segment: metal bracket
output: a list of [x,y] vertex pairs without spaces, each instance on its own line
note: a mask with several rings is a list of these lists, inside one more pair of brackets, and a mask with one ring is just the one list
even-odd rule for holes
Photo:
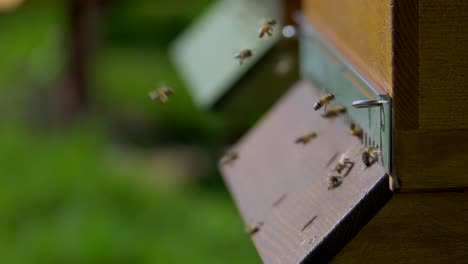
[[379,162],[388,174],[392,176],[391,111],[391,98],[387,95],[379,92],[373,87],[377,87],[371,81],[363,77],[317,30],[300,15],[296,14],[296,19],[300,27],[299,43],[300,41],[301,74],[303,78],[313,81],[322,91],[334,94],[336,103],[346,107],[350,121],[359,125],[364,131],[362,141],[365,146],[372,145],[377,147],[380,151],[380,157]]

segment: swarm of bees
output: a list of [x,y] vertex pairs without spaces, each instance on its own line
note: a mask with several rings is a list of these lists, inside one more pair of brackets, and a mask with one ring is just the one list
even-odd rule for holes
[[295,141],[296,144],[300,144],[305,145],[312,139],[317,137],[317,133],[315,132],[309,132],[297,138]]
[[324,109],[326,110],[327,105],[332,101],[335,99],[334,95],[330,93],[325,93],[314,105],[314,110],[316,111],[320,109],[320,108],[324,106],[325,107]]
[[269,19],[265,21],[258,31],[259,34],[259,38],[264,38],[262,37],[266,34],[271,37],[272,35],[273,28],[277,23],[278,22],[274,19]]
[[151,100],[159,100],[162,104],[166,104],[168,102],[169,98],[173,93],[173,89],[168,86],[164,85],[152,91],[148,94]]
[[235,54],[234,57],[235,58],[239,60],[240,65],[242,65],[244,62],[246,60],[253,56],[253,51],[249,49],[244,49]]
[[378,161],[379,153],[377,147],[373,146],[369,146],[365,147],[361,156],[363,162],[366,167],[370,167],[372,165],[377,161]]

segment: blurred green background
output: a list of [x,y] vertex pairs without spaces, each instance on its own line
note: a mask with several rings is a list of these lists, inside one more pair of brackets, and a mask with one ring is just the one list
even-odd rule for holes
[[[216,161],[225,142],[226,122],[216,114],[200,112],[194,105],[168,58],[167,49],[173,38],[213,1],[209,0],[109,0],[101,2],[95,23],[90,26],[94,31],[89,59],[88,101],[78,107],[73,106],[69,89],[68,73],[71,11],[70,1],[26,1],[17,8],[0,11],[0,263],[258,263],[259,259],[249,238],[243,231],[242,221],[216,169]],[[175,93],[166,107],[148,99],[148,92],[162,82],[174,87]]]

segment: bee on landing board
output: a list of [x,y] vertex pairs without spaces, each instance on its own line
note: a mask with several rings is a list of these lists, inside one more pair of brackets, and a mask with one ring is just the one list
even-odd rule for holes
[[368,146],[364,148],[362,155],[362,160],[365,166],[368,167],[369,167],[377,161],[379,156],[379,152],[376,146]]
[[297,138],[295,141],[296,144],[301,144],[305,145],[306,144],[312,139],[317,137],[317,133],[315,132],[309,132]]
[[361,129],[358,125],[354,124],[356,123],[351,123],[349,127],[349,131],[351,135],[358,137],[361,137],[363,133],[362,127]]
[[351,162],[350,158],[349,157],[346,153],[343,153],[337,163],[334,170],[341,174],[346,168],[346,170],[343,174],[343,176],[346,176],[352,168],[354,166],[354,162]]
[[245,49],[240,51],[234,55],[234,58],[239,60],[240,65],[242,65],[246,59],[247,59],[253,56],[253,51],[249,49]]
[[263,25],[262,25],[258,31],[259,37],[260,38],[264,38],[262,37],[266,34],[271,37],[272,36],[272,32],[273,28],[277,23],[278,22],[274,19],[268,19],[270,20],[266,20]]
[[314,110],[316,111],[320,109],[323,105],[325,107],[325,111],[327,106],[333,99],[334,101],[334,95],[330,93],[325,93],[314,105]]
[[234,151],[230,150],[232,151],[228,151],[223,157],[220,162],[223,165],[231,164],[239,158],[239,154],[235,151]]
[[330,190],[335,188],[341,185],[343,181],[343,177],[339,175],[330,174],[327,179],[328,181],[328,189]]
[[260,222],[255,225],[247,225],[245,228],[245,232],[250,235],[253,235],[260,231],[260,229],[263,225],[265,223],[261,222]]
[[173,93],[173,89],[169,87],[164,85],[152,91],[148,94],[151,100],[159,100],[162,104],[166,104],[168,102],[169,98]]

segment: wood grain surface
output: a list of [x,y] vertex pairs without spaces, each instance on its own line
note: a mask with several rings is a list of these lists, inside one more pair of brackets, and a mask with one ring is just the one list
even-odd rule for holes
[[303,0],[303,11],[308,20],[312,22],[336,47],[349,60],[365,75],[372,80],[382,89],[392,95],[392,73],[391,6],[392,0]]
[[372,263],[466,263],[468,259],[468,220],[468,193],[461,193],[447,192],[445,193],[405,193],[395,194],[391,200],[353,240],[335,257],[331,263],[345,263],[349,264]]
[[[376,164],[365,170],[360,160],[361,143],[359,139],[350,135],[342,119],[324,119],[312,108],[319,95],[319,90],[306,82],[301,82],[291,89],[255,127],[232,148],[238,153],[238,159],[231,163],[219,165],[223,176],[239,208],[246,225],[260,229],[251,236],[264,263],[295,263],[313,261],[321,263],[330,259],[376,213],[391,196],[388,186],[388,180],[382,167]],[[355,165],[341,185],[332,190],[328,189],[327,175],[334,165],[327,166],[331,158],[335,157],[334,163],[340,154],[348,150]],[[296,137],[314,130],[318,136],[305,145],[295,144]]]
[[394,0],[392,11],[392,49],[393,53],[392,62],[393,86],[393,104],[394,128],[404,130],[417,129],[419,125],[418,114],[418,58],[418,0]]
[[410,131],[396,131],[395,136],[396,151],[395,156],[395,164],[396,172],[401,182],[401,186],[402,190],[430,189],[444,189],[463,188],[468,187],[468,130],[442,130],[438,131],[430,130],[414,130]]
[[419,40],[419,126],[423,129],[468,129],[468,92],[467,88],[468,76],[468,47],[467,43],[468,37],[468,1],[454,0],[439,1],[435,0],[419,0],[419,28],[418,32]]
[[384,88],[392,97],[395,172],[401,180],[403,190],[458,188],[468,188],[467,168],[468,146],[468,91],[465,87],[468,79],[468,47],[465,43],[468,38],[468,2],[457,0],[440,1],[436,0],[387,0],[383,1],[361,0],[303,0],[304,12],[311,23],[325,34],[329,39],[367,78],[376,80],[383,79],[379,84],[388,83],[391,89]]

